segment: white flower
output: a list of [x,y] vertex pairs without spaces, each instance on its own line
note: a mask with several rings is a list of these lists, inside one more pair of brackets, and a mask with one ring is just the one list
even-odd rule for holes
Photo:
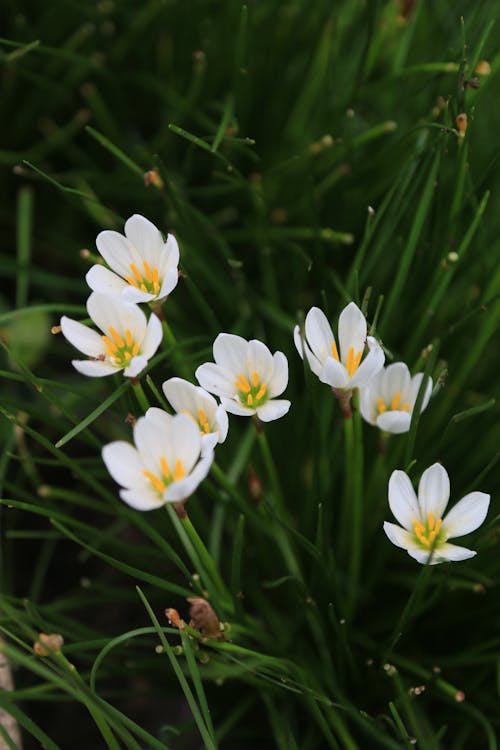
[[202,453],[213,449],[217,443],[224,443],[228,430],[228,419],[226,411],[223,406],[219,405],[213,397],[204,389],[178,377],[174,377],[163,383],[162,387],[168,401],[177,413],[184,413],[193,418],[200,431],[202,446]]
[[[385,358],[382,348],[373,337],[367,335],[366,319],[355,303],[351,302],[341,312],[338,324],[339,344],[338,348],[330,325],[324,313],[317,306],[310,309],[305,320],[305,339],[302,338],[299,326],[294,327],[294,341],[299,355],[303,358],[304,353],[313,372],[321,381],[336,389],[348,391],[364,386],[382,368]],[[368,353],[362,362],[365,343],[368,347]]]
[[73,360],[72,364],[82,374],[93,377],[106,376],[124,369],[124,375],[135,378],[146,366],[148,361],[155,353],[162,339],[162,326],[157,316],[152,314],[148,322],[145,315],[137,305],[125,302],[117,297],[111,297],[93,292],[87,300],[87,309],[90,317],[103,333],[103,336],[85,325],[65,316],[61,318],[62,333],[71,344],[90,358],[86,360]]
[[[423,373],[418,373],[412,378],[406,365],[400,361],[392,364],[376,373],[366,386],[360,390],[360,412],[364,419],[371,424],[377,426],[383,431],[397,434],[407,432],[410,427],[411,418],[417,397],[423,378]],[[432,390],[432,381],[429,376],[425,389],[421,407],[421,412],[425,409],[429,401]]]
[[435,463],[422,474],[418,489],[418,499],[407,474],[399,470],[393,471],[389,483],[389,503],[392,513],[401,525],[385,522],[384,529],[389,539],[397,546],[407,550],[408,554],[423,564],[435,564],[446,561],[460,561],[474,556],[476,552],[467,548],[448,543],[448,539],[462,536],[475,530],[484,522],[489,506],[490,496],[481,492],[473,492],[463,497],[443,518],[443,513],[448,503],[450,487],[449,478],[446,471],[439,463]]
[[168,234],[166,242],[154,224],[141,215],[135,214],[125,223],[125,237],[116,231],[108,230],[100,232],[96,240],[97,248],[111,270],[101,265],[93,265],[86,275],[87,284],[95,291],[106,294],[115,294],[121,296],[125,301],[139,303],[163,299],[174,289],[178,281],[179,250],[175,236]]
[[248,341],[239,336],[225,333],[220,333],[213,343],[213,352],[215,363],[206,363],[197,368],[195,375],[200,385],[208,391],[219,396],[223,407],[232,414],[248,416],[255,414],[264,422],[275,420],[285,415],[290,407],[290,400],[276,399],[286,388],[288,381],[288,364],[286,356],[278,350],[273,356],[266,345],[257,340]]
[[183,414],[170,415],[161,409],[152,406],[143,417],[139,418],[134,427],[134,446],[124,441],[117,441],[104,446],[102,453],[103,461],[114,480],[121,486],[120,497],[131,507],[145,511],[160,507],[167,502],[179,503],[188,498],[206,476],[213,460],[213,452],[209,451],[201,457],[201,437],[198,427],[191,418]]

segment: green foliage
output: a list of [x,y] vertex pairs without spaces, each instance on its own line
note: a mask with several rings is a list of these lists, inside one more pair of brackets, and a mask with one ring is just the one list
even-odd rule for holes
[[[496,134],[500,126],[498,28],[492,24],[494,2],[345,1],[150,0],[144,3],[103,1],[9,4],[0,42],[3,173],[0,328],[3,343],[0,470],[2,535],[0,624],[6,638],[2,649],[15,671],[15,691],[0,691],[0,707],[13,715],[25,733],[25,747],[184,750],[191,748],[307,750],[373,748],[439,750],[497,749],[500,688],[498,509],[498,365],[500,185]],[[170,509],[143,514],[124,505],[100,458],[100,448],[114,439],[131,439],[128,415],[141,416],[145,403],[164,407],[160,384],[175,374],[193,380],[196,366],[211,359],[212,341],[220,330],[260,339],[289,357],[291,413],[259,433],[243,418],[231,417],[229,435],[209,476],[188,503],[188,525]],[[85,318],[85,272],[96,257],[94,238],[101,229],[118,229],[132,213],[141,213],[180,241],[182,278],[163,308],[167,324],[161,349],[141,379],[142,392],[118,377],[88,380],[71,369],[72,349],[61,336],[48,334],[62,314]],[[345,423],[331,391],[304,367],[293,346],[292,331],[313,304],[323,308],[332,322],[351,298],[362,307],[388,358],[433,376],[433,399],[408,433],[381,442],[379,432],[358,418]],[[380,526],[388,518],[387,481],[394,468],[407,469],[415,481],[436,460],[450,472],[453,500],[475,489],[493,493],[488,519],[470,542],[479,555],[468,562],[422,567],[388,542]],[[167,627],[164,608],[176,608],[187,622],[190,596],[207,597],[225,627],[225,639],[204,639],[196,629]],[[63,652],[37,658],[31,649],[40,632],[63,634]],[[489,75],[474,72],[480,59],[490,61]],[[457,116],[466,113],[468,127],[461,134]]]

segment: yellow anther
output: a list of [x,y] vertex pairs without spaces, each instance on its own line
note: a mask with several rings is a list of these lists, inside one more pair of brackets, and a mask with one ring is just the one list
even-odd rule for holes
[[143,281],[143,279],[142,275],[137,267],[134,263],[130,263],[130,268],[135,278],[139,283]]
[[139,286],[140,290],[147,293],[148,291],[148,290],[145,283],[143,281]]
[[133,356],[137,356],[140,346],[138,342],[136,342],[133,347],[132,350],[132,354]]
[[243,374],[239,373],[235,382],[236,387],[245,394],[250,392],[251,388],[247,378]]
[[266,384],[262,384],[259,390],[256,395],[256,399],[259,400],[265,395],[267,388]]
[[400,392],[396,392],[391,402],[391,410],[397,410],[399,406],[401,399],[401,394]]
[[110,326],[109,326],[108,330],[115,343],[117,347],[123,347],[124,345],[124,341],[120,334],[118,333],[114,327]]
[[331,343],[331,350],[333,358],[337,361],[339,361],[339,356],[336,343],[334,339]]
[[198,413],[199,423],[203,432],[207,434],[210,432],[210,427],[205,413],[203,409],[199,408],[201,409],[198,409]]
[[143,261],[143,265],[145,273],[146,280],[150,283],[154,282],[153,281],[153,274],[151,269],[150,266],[147,261]]
[[442,519],[440,518],[436,520],[435,516],[431,511],[427,517],[427,521],[425,525],[419,521],[415,519],[412,521],[416,538],[423,546],[430,549],[438,537],[442,523]]
[[161,455],[160,459],[160,463],[162,472],[162,474],[167,481],[170,477],[170,469],[165,457]]
[[158,492],[163,492],[166,487],[165,483],[151,472],[147,470],[143,470],[143,474],[150,480],[154,487]]
[[251,376],[252,382],[253,387],[255,388],[258,386],[259,382],[259,377],[257,372],[253,372]]
[[253,406],[253,397],[251,393],[250,392],[247,396],[247,405],[249,406]]
[[130,329],[126,329],[125,332],[125,341],[127,346],[130,347],[133,343],[133,338]]
[[102,338],[103,342],[104,342],[108,349],[108,352],[112,355],[117,352],[117,348],[116,346],[107,336],[103,335]]
[[382,397],[377,398],[377,409],[379,414],[384,414],[387,410],[387,408]]
[[346,363],[346,368],[350,377],[352,377],[356,371],[358,367],[361,360],[362,352],[354,353],[354,349],[351,345],[349,348]]
[[435,523],[435,518],[433,513],[431,511],[428,515],[428,527],[429,531],[432,531],[434,529]]
[[127,282],[131,285],[137,288],[138,287],[137,282],[134,278],[128,275],[124,277]]
[[400,411],[408,412],[410,411],[410,407],[408,403],[405,403],[400,407]]
[[173,476],[174,481],[177,481],[185,476],[186,473],[181,460],[177,458],[175,465]]

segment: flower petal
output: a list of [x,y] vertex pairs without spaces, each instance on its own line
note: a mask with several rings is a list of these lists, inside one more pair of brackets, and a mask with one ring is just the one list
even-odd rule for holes
[[306,341],[301,334],[300,328],[297,324],[294,329],[294,342],[297,350],[301,358],[303,359],[305,354],[311,370],[315,375],[319,376],[322,368],[322,364],[310,349]]
[[159,319],[153,312],[149,318],[144,337],[141,344],[140,351],[148,360],[150,358],[155,354],[162,339],[163,333],[161,321]]
[[439,547],[435,554],[438,558],[435,562],[454,561],[460,561],[471,558],[477,554],[476,551],[457,545],[446,543]]
[[243,405],[238,401],[234,399],[230,398],[221,397],[221,405],[225,408],[226,412],[236,415],[241,416],[250,416],[256,413],[255,409]]
[[230,397],[236,392],[236,387],[233,380],[231,380],[228,371],[216,364],[212,363],[204,363],[197,368],[195,372],[195,376],[201,386],[208,391],[217,395]]
[[164,278],[170,271],[174,269],[177,271],[180,257],[178,244],[176,239],[172,234],[168,234],[167,239],[163,246],[160,258],[159,270],[160,278]]
[[418,490],[418,500],[421,512],[421,521],[425,523],[429,513],[433,513],[436,519],[441,518],[449,500],[450,486],[448,474],[442,465],[436,463],[424,471],[420,480]]
[[182,479],[169,485],[165,491],[163,497],[166,502],[179,502],[188,498],[197,488],[207,475],[210,469],[214,456],[213,451],[203,456],[190,474]]
[[342,363],[346,364],[349,349],[352,347],[355,355],[359,352],[363,352],[365,344],[367,328],[365,316],[354,302],[350,302],[342,311],[339,317],[338,329],[339,337],[339,353]]
[[110,375],[119,372],[121,368],[104,361],[98,360],[72,360],[72,364],[77,371],[89,377],[101,377]]
[[[410,394],[410,405],[413,410],[424,375],[423,373],[418,373],[411,379]],[[432,379],[428,376],[421,408],[421,413],[427,407],[432,391],[433,384]]]
[[226,376],[232,379],[236,378],[237,374],[245,370],[247,357],[248,342],[240,336],[225,333],[221,333],[216,338],[213,345],[213,353],[215,361],[219,367],[227,371]]
[[257,407],[256,411],[258,416],[261,421],[266,422],[272,421],[282,417],[289,411],[291,404],[290,400],[279,399],[275,399],[267,402],[262,405]]
[[138,304],[148,302],[155,299],[155,295],[151,293],[145,292],[129,284],[127,284],[123,290],[121,296],[124,301],[130,303],[134,304]]
[[130,274],[130,262],[140,263],[140,257],[135,250],[133,253],[130,245],[124,236],[117,232],[112,230],[106,230],[99,233],[96,239],[96,245],[99,252],[111,269],[123,277]]
[[411,534],[406,530],[397,525],[390,522],[384,522],[383,527],[386,534],[389,539],[394,545],[407,550],[414,547],[415,545]]
[[143,483],[143,466],[137,449],[129,443],[124,441],[116,441],[106,445],[102,448],[102,459],[110,475],[121,487],[126,488],[136,487]]
[[378,382],[381,372],[375,375],[365,387],[360,388],[359,393],[359,406],[361,415],[365,421],[372,425],[377,425],[378,412],[377,405],[377,401],[379,394],[379,384]]
[[105,353],[106,347],[100,335],[95,331],[79,322],[65,316],[63,316],[60,321],[62,333],[69,342],[76,348],[88,356],[93,357],[98,357]]
[[223,406],[219,405],[216,410],[215,422],[218,426],[218,442],[223,443],[227,436],[229,424],[227,413]]
[[272,376],[268,383],[268,393],[269,399],[281,395],[288,385],[288,360],[284,353],[278,351],[273,354],[273,369]]
[[128,327],[133,337],[134,341],[142,341],[145,335],[147,322],[146,317],[140,308],[134,304],[127,303],[120,298],[93,292],[89,297],[87,301],[87,309],[91,318],[104,333],[108,334],[110,325],[113,327],[122,335]]
[[456,538],[467,534],[477,529],[484,521],[488,511],[490,500],[490,495],[476,491],[465,496],[448,512],[443,520],[442,529],[447,538]]
[[146,356],[139,355],[132,358],[127,366],[124,370],[124,375],[127,377],[135,378],[144,370],[148,361]]
[[376,420],[376,424],[382,431],[394,434],[400,434],[410,431],[411,416],[409,412],[399,411],[388,411],[379,415]]
[[152,267],[158,267],[161,255],[164,245],[164,241],[160,232],[156,226],[142,215],[135,214],[125,222],[125,234],[127,238],[134,246],[139,253],[143,261],[146,261]]
[[186,474],[189,474],[199,457],[201,449],[201,439],[199,427],[192,418],[184,414],[176,414],[172,419],[172,433],[175,459],[181,459]]
[[383,399],[385,404],[390,404],[397,393],[401,394],[401,405],[410,399],[411,377],[407,365],[402,362],[396,362],[391,364],[385,369],[380,371],[381,375],[380,386],[380,395]]
[[323,364],[327,357],[332,356],[332,344],[335,340],[331,327],[323,311],[319,307],[314,307],[309,310],[305,320],[305,335],[310,348],[317,359]]
[[120,294],[128,287],[127,282],[107,268],[97,263],[90,268],[85,277],[87,283],[92,290],[104,294]]
[[152,490],[145,486],[142,488],[126,489],[120,490],[120,496],[123,501],[134,509],[144,511],[154,510],[163,506],[165,501]]
[[385,356],[383,350],[376,340],[369,335],[366,340],[369,349],[368,353],[350,380],[349,385],[350,388],[361,387],[367,385],[373,376],[380,371],[384,364]]
[[177,284],[179,279],[179,275],[177,267],[175,267],[167,271],[165,275],[159,292],[158,293],[157,298],[162,299],[168,295],[173,291]]
[[404,528],[412,532],[413,530],[413,520],[421,520],[420,510],[415,492],[407,474],[400,470],[395,470],[391,475],[388,487],[388,496],[390,508],[394,516]]
[[345,366],[332,357],[327,357],[322,366],[319,376],[320,381],[329,385],[332,387],[342,389],[347,387],[349,383],[349,377]]
[[274,361],[269,349],[265,344],[258,340],[253,339],[248,342],[246,354],[246,372],[250,377],[255,371],[258,375],[261,382],[268,384],[271,379],[273,373]]

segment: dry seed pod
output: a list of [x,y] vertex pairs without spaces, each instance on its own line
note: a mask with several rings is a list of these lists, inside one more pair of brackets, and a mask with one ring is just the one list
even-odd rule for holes
[[200,631],[203,637],[215,639],[224,637],[221,623],[210,604],[204,599],[195,597],[186,599],[191,605],[189,614],[191,619],[189,625],[194,628]]
[[34,652],[39,656],[44,657],[48,656],[51,653],[56,653],[60,651],[64,643],[63,637],[59,634],[50,634],[40,633],[38,638],[33,647]]

